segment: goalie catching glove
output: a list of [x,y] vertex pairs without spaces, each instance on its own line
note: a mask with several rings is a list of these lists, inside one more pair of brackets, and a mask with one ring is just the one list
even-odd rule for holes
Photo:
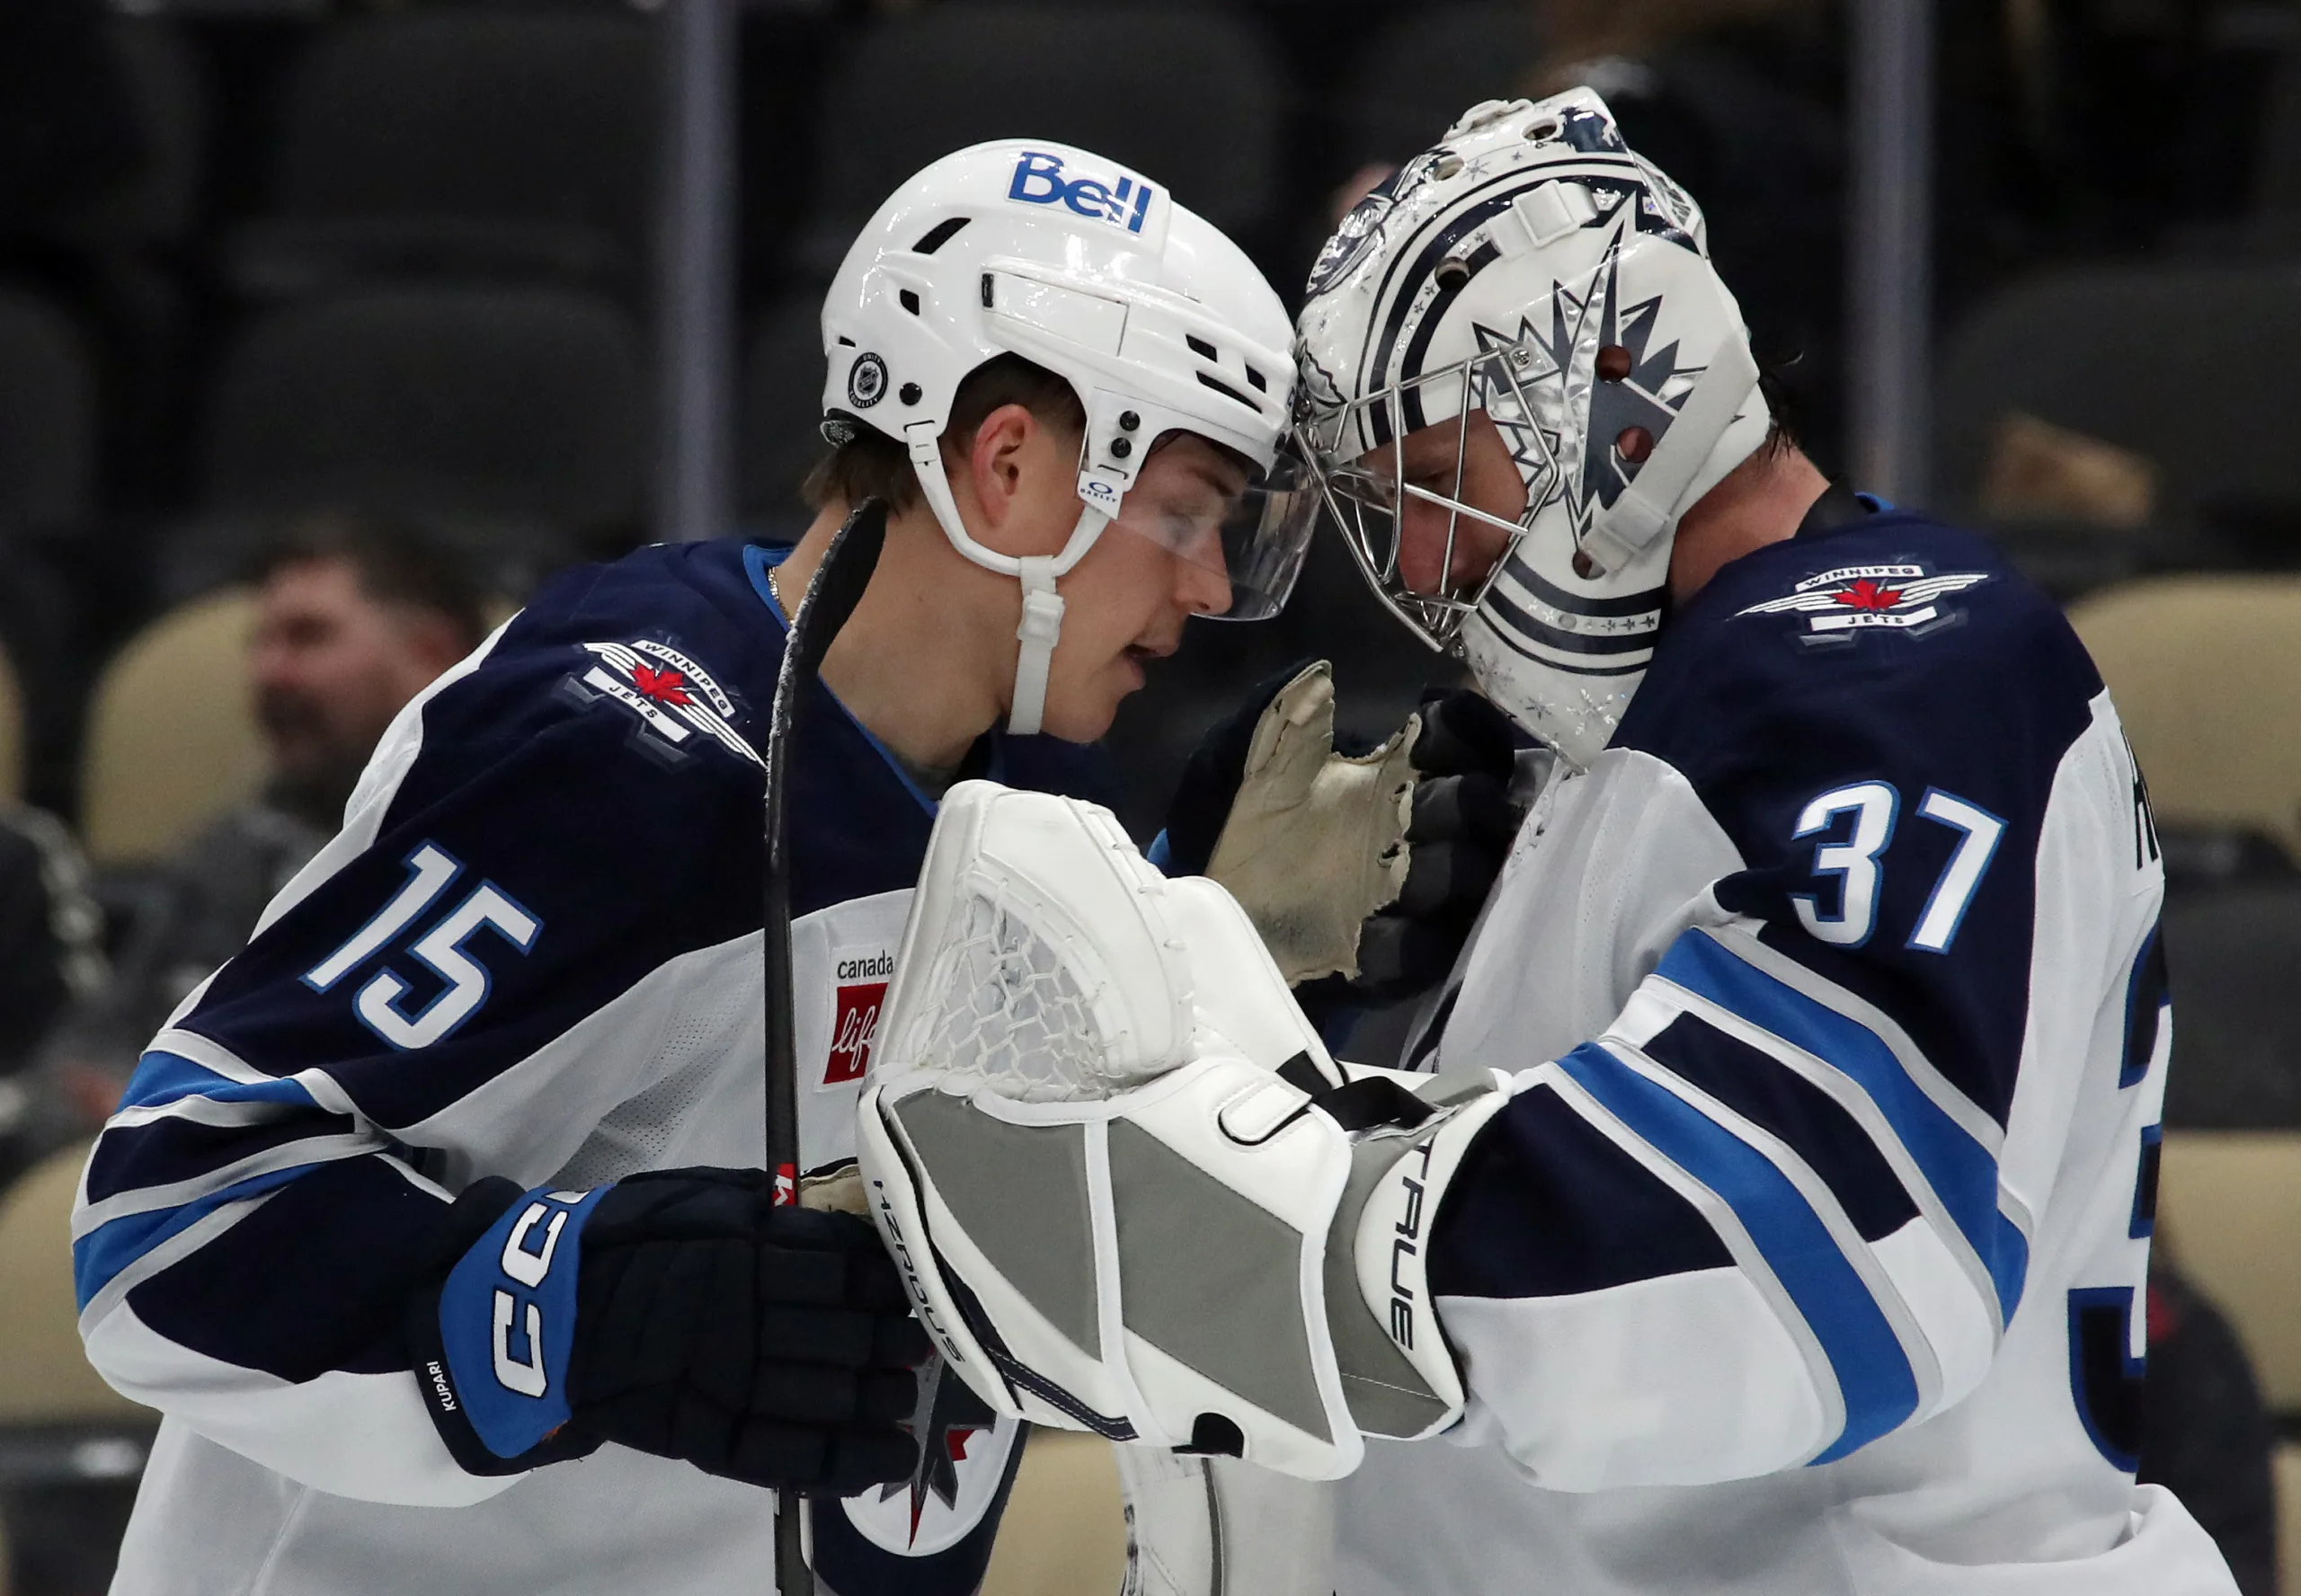
[[955,1370],[999,1413],[1136,1442],[1230,1454],[1304,1478],[1340,1477],[1363,1457],[1362,1432],[1412,1438],[1446,1428],[1463,1410],[1461,1379],[1430,1308],[1423,1256],[1441,1192],[1472,1134],[1504,1101],[1493,1075],[1459,1080],[1339,1066],[1326,1054],[1241,909],[1212,881],[1166,878],[1144,861],[1106,811],[1075,801],[968,781],[946,794],[927,856],[881,1033],[880,1077],[860,1102],[860,1159],[874,1210],[928,1327]]

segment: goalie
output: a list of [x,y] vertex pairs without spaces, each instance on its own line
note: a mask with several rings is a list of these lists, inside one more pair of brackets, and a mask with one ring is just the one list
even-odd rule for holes
[[2217,1548],[2176,1499],[2133,1480],[2154,1159],[2172,1024],[2156,928],[2163,881],[2143,785],[2096,672],[2056,609],[1977,537],[1831,487],[1770,419],[1734,300],[1710,268],[1694,203],[1624,144],[1597,96],[1581,90],[1541,102],[1484,103],[1352,213],[1319,259],[1302,319],[1302,444],[1366,575],[1399,619],[1466,660],[1487,696],[1559,756],[1410,1055],[1417,1073],[1373,1072],[1328,1060],[1230,898],[1206,880],[1163,880],[1095,811],[1059,799],[968,787],[945,806],[912,918],[861,1144],[879,1220],[950,1363],[999,1410],[1155,1447],[1230,1453],[1338,1487],[1336,1588],[1345,1596],[1503,1596],[1503,1592],[2228,1592]]

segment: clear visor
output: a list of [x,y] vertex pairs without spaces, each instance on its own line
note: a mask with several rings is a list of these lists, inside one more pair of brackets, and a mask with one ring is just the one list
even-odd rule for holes
[[1150,538],[1185,563],[1200,615],[1235,622],[1267,619],[1284,608],[1299,576],[1318,518],[1319,492],[1299,463],[1283,457],[1262,479],[1239,487],[1238,468],[1225,461],[1219,469],[1208,468],[1177,451],[1155,448],[1108,529]]
[[[1527,377],[1540,357],[1530,343],[1508,344],[1339,405],[1321,405],[1297,423],[1297,441],[1310,473],[1366,578],[1388,607],[1434,647],[1447,648],[1501,572],[1511,545],[1557,490],[1560,473],[1552,443],[1565,418],[1541,412]],[[1463,495],[1473,417],[1482,413],[1493,422],[1524,484],[1524,510],[1508,519],[1467,501]]]

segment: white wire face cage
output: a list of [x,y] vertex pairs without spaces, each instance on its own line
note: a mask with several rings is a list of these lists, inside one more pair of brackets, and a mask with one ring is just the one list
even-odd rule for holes
[[[1533,340],[1494,347],[1352,401],[1319,404],[1307,393],[1294,436],[1305,469],[1366,580],[1388,608],[1435,650],[1459,654],[1461,629],[1484,603],[1515,549],[1541,512],[1562,495],[1567,479],[1553,443],[1566,421],[1562,393],[1545,393],[1530,380],[1541,354]],[[1508,440],[1524,490],[1524,509],[1512,519],[1462,497],[1474,415],[1488,417]],[[1416,587],[1405,572],[1404,535],[1417,502],[1444,517],[1444,536],[1430,569],[1438,574],[1435,587]],[[1409,435],[1420,437],[1409,463],[1406,444]],[[1472,541],[1486,547],[1482,563],[1472,550]],[[1465,556],[1473,563],[1457,575]]]

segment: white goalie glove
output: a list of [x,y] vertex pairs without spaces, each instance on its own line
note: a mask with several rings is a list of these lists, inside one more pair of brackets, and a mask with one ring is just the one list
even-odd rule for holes
[[1213,881],[1164,878],[1141,856],[1108,811],[1075,801],[969,781],[946,795],[930,845],[880,1035],[879,1078],[860,1102],[860,1159],[873,1212],[950,1365],[999,1413],[1168,1448],[1230,1454],[1306,1479],[1340,1477],[1362,1459],[1362,1432],[1413,1437],[1445,1429],[1462,1413],[1461,1380],[1428,1300],[1423,1260],[1438,1197],[1470,1137],[1502,1103],[1498,1077],[1421,1077],[1337,1065],[1328,1057],[1238,905]]

